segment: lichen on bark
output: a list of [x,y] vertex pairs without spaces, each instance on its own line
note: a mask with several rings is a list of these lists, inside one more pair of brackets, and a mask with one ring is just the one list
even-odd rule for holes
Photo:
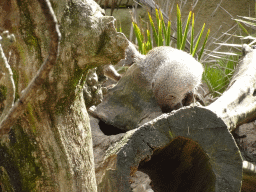
[[[42,83],[18,117],[18,121],[12,127],[12,131],[1,139],[0,151],[2,150],[1,158],[5,160],[2,165],[9,177],[12,187],[20,191],[96,191],[96,183],[94,175],[94,164],[89,120],[82,94],[82,87],[89,69],[96,66],[117,62],[124,57],[124,51],[128,43],[124,35],[115,31],[112,17],[104,17],[102,9],[92,0],[71,0],[65,1],[51,0],[60,26],[62,35],[61,46],[58,60]],[[16,95],[22,96],[25,88],[34,78],[43,61],[47,60],[50,38],[45,19],[37,1],[31,0],[11,0],[8,17],[11,21],[11,25],[7,29],[16,35],[17,43],[12,49],[13,53],[10,64],[15,73],[15,81],[17,85]],[[12,166],[15,174],[8,172]],[[0,20],[8,19],[0,16]],[[100,43],[103,38],[105,43]],[[13,14],[17,17],[12,18]]]

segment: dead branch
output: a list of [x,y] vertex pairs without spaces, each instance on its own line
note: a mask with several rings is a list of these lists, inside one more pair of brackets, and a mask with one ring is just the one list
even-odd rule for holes
[[13,74],[10,65],[9,65],[6,57],[3,51],[2,46],[0,43],[0,56],[1,62],[0,60],[0,65],[2,68],[3,72],[5,75],[4,81],[7,88],[6,105],[1,116],[0,117],[0,123],[1,123],[3,118],[6,116],[9,111],[13,106],[14,105],[15,93],[15,84],[13,78]]

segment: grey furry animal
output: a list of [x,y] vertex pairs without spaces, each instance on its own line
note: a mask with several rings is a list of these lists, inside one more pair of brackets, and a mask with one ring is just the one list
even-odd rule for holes
[[[144,56],[139,53],[136,48],[135,45],[130,42],[129,43],[129,44],[125,51],[125,58],[119,61],[117,65],[122,66],[130,66],[134,63],[135,59],[138,59],[144,57]],[[111,65],[106,65],[103,67],[103,71],[104,75],[116,81],[119,81],[121,77],[121,75],[115,70],[114,66],[110,64]]]
[[121,76],[115,69],[113,65],[105,65],[103,69],[104,75],[116,81],[119,81],[121,77]]
[[153,92],[157,102],[163,111],[168,111],[172,109],[183,100],[187,93],[192,92],[198,87],[201,82],[202,77],[203,69],[202,65],[197,61],[189,54],[183,51],[170,47],[164,46],[153,48],[143,59],[142,59],[137,63],[142,67],[142,72],[148,81],[151,82]]

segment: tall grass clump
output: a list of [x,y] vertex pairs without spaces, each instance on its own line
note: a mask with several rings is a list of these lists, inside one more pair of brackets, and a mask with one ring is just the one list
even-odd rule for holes
[[[136,37],[138,42],[139,50],[142,54],[145,54],[155,46],[157,47],[165,45],[166,46],[170,46],[171,38],[171,21],[164,22],[163,15],[160,9],[155,9],[156,15],[156,27],[153,21],[151,14],[148,11],[148,15],[151,29],[153,33],[153,40],[150,34],[150,30],[148,28],[146,31],[146,35],[142,33],[142,31],[139,27],[137,23],[133,22],[133,26]],[[177,34],[176,48],[181,50],[185,49],[186,42],[190,42],[190,46],[189,50],[191,55],[194,56],[197,54],[197,59],[200,60],[204,50],[210,31],[209,29],[204,39],[203,44],[201,48],[199,53],[197,53],[199,44],[201,41],[205,26],[205,23],[203,26],[198,37],[195,41],[194,36],[194,13],[189,12],[186,24],[183,31],[182,24],[181,14],[178,4],[177,6]],[[187,39],[188,33],[191,30],[190,40]],[[194,47],[194,40],[196,45]]]

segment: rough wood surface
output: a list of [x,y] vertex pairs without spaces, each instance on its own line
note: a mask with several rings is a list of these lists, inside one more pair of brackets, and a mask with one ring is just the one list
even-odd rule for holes
[[[90,125],[82,93],[82,89],[88,69],[98,65],[113,64],[124,58],[125,50],[128,43],[124,35],[116,32],[113,17],[105,17],[102,9],[93,0],[70,0],[64,1],[54,0],[50,1],[56,16],[62,38],[60,43],[59,56],[56,61],[57,48],[50,43],[52,32],[47,26],[48,19],[42,14],[47,9],[42,10],[38,1],[44,3],[49,0],[2,0],[0,4],[0,30],[7,30],[14,34],[17,41],[10,49],[4,49],[5,55],[11,50],[12,54],[9,63],[13,71],[16,88],[15,96],[18,101],[26,101],[20,111],[12,120],[7,128],[11,129],[9,133],[2,136],[0,144],[1,188],[5,191],[83,191],[97,192]],[[33,81],[42,64],[47,59],[53,58],[50,66],[43,75]],[[30,82],[35,83],[36,87],[33,92],[29,92],[25,100],[23,99]],[[0,90],[2,94],[5,89],[5,85],[1,85]],[[50,50],[50,57],[47,56]]]
[[[98,149],[103,144],[99,144],[98,139],[108,138],[109,147],[105,146],[105,153],[97,156],[96,167],[96,174],[99,191],[131,191],[131,176],[138,170],[145,172],[150,176],[152,189],[158,191],[170,191],[175,188],[175,191],[186,191],[189,189],[199,191],[239,191],[241,186],[242,172],[242,162],[240,154],[232,136],[226,127],[225,123],[212,112],[207,109],[200,107],[186,107],[168,114],[164,114],[134,130],[128,132],[116,141],[117,136],[104,136],[104,134],[95,134],[96,128],[100,132],[98,124],[91,124],[93,132],[93,143],[98,143],[93,149]],[[123,182],[115,182],[118,180]]]
[[[158,111],[151,100],[146,106],[144,111],[137,110],[140,105],[129,100],[139,93],[146,92],[148,97],[152,97],[146,82],[141,80],[141,75],[135,64],[129,71],[133,71],[133,76],[124,83],[121,79],[117,87],[112,90],[113,94],[106,98],[106,102],[99,106],[94,113],[100,120],[96,126],[98,130],[102,129],[100,122],[102,121],[112,126],[107,127],[111,130],[117,128],[121,130],[134,129],[124,134],[119,134],[123,138],[119,141],[116,141],[117,136],[107,136],[110,144],[108,148],[105,144],[103,149],[107,152],[99,158],[96,163],[96,172],[98,185],[100,190],[115,191],[131,191],[131,187],[130,183],[131,177],[137,169],[147,173],[152,181],[152,188],[158,191],[168,191],[172,189],[179,190],[188,190],[189,187],[193,187],[197,191],[240,191],[242,180],[242,160],[240,152],[230,132],[239,125],[255,118],[255,66],[255,51],[244,44],[244,50],[245,54],[238,66],[228,89],[222,96],[208,107],[187,107],[174,111],[169,114],[163,114],[152,121],[153,117],[144,119],[142,114],[149,113],[146,117],[150,117],[150,110]],[[115,105],[113,97],[115,92],[117,97],[129,98],[120,102],[117,98]],[[196,172],[193,181],[189,180],[189,171]],[[97,136],[93,136],[93,140],[98,143]],[[116,183],[116,178],[125,182]],[[141,96],[139,102],[146,102]],[[161,176],[170,173],[168,178]],[[107,137],[102,133],[101,138]],[[145,124],[140,122],[151,121]],[[108,108],[110,103],[113,108]],[[177,178],[182,179],[177,183]],[[176,165],[177,161],[182,163]],[[102,176],[103,171],[105,173],[103,178]],[[138,83],[135,87],[133,83]],[[107,109],[111,113],[106,113]],[[203,173],[208,173],[205,177]],[[186,181],[190,185],[185,185]],[[136,86],[141,87],[137,90]],[[93,147],[97,149],[98,145]],[[166,162],[162,159],[168,159]],[[163,174],[166,170],[168,173]]]

